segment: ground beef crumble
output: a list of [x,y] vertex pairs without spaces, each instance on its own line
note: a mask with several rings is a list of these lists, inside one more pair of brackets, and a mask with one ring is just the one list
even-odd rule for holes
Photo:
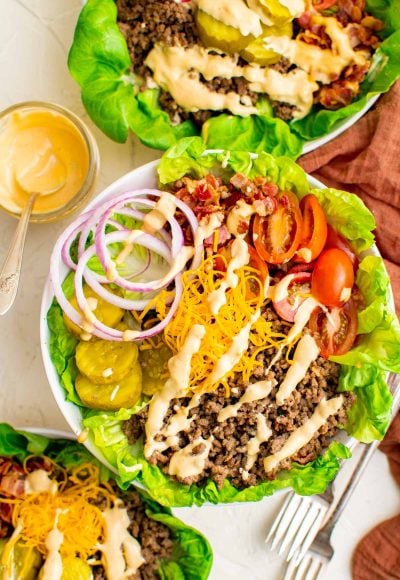
[[[138,492],[132,489],[124,492],[113,483],[114,491],[119,498],[122,499],[127,510],[131,523],[129,530],[132,536],[138,540],[141,546],[141,552],[145,562],[139,569],[135,575],[130,576],[128,580],[152,580],[157,576],[156,571],[159,566],[161,560],[167,560],[172,558],[173,542],[170,529],[161,523],[151,519],[146,515],[145,506]],[[107,578],[103,566],[97,566],[93,568],[93,576],[94,580],[104,580]]]
[[[261,400],[243,404],[237,415],[221,423],[217,422],[217,415],[222,408],[237,402],[245,391],[246,386],[239,375],[234,377],[230,383],[231,392],[228,398],[222,388],[212,393],[203,395],[198,407],[193,408],[189,415],[195,417],[188,432],[181,433],[179,449],[201,436],[206,440],[212,435],[214,439],[204,471],[198,476],[183,480],[184,483],[202,483],[210,477],[220,488],[227,477],[236,486],[240,488],[257,484],[266,479],[272,479],[278,470],[290,468],[293,461],[305,463],[314,459],[328,446],[331,438],[336,434],[338,426],[346,422],[346,414],[354,399],[352,393],[343,393],[344,404],[337,415],[331,417],[307,445],[302,448],[291,458],[281,462],[275,471],[266,474],[263,465],[263,458],[279,450],[291,433],[313,414],[316,406],[324,397],[330,399],[336,395],[340,366],[320,357],[311,365],[306,375],[283,406],[277,407],[275,401],[277,390],[289,367],[284,355],[271,369],[266,376],[266,369],[274,353],[265,351],[257,355],[260,364],[249,381],[254,382],[264,379],[275,379],[278,383],[272,390],[269,396]],[[246,445],[256,433],[257,416],[260,412],[264,415],[273,433],[269,441],[261,445],[259,456],[246,481],[242,477],[247,457],[246,452]],[[123,429],[131,444],[143,435],[147,414],[147,408],[125,422]],[[178,447],[173,447],[162,453],[156,451],[150,459],[151,464],[157,464],[167,473],[169,460]],[[287,323],[281,321],[270,307],[266,307],[263,315],[272,322],[274,331],[279,332],[287,332]],[[166,423],[175,404],[185,405],[189,402],[188,398],[172,401],[166,417]]]

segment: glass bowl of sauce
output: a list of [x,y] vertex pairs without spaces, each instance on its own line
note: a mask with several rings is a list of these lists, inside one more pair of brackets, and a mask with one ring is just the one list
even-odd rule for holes
[[0,112],[0,208],[18,219],[32,192],[51,190],[51,194],[41,195],[36,198],[30,219],[34,223],[45,223],[60,219],[77,210],[88,201],[93,191],[99,168],[99,154],[96,142],[89,130],[79,117],[67,109],[56,104],[34,101],[19,103]]

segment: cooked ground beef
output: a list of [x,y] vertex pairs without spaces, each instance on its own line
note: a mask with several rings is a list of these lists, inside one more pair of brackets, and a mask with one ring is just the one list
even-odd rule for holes
[[127,41],[129,51],[131,56],[133,69],[138,75],[145,77],[150,73],[143,64],[145,59],[155,43],[160,42],[169,46],[191,46],[199,41],[192,11],[183,5],[172,0],[117,0],[118,16],[118,24]]
[[[264,351],[256,356],[260,364],[250,379],[250,383],[265,379],[274,379],[278,382],[267,398],[242,405],[237,415],[221,423],[217,421],[217,415],[221,409],[238,401],[247,387],[239,374],[230,381],[230,397],[226,396],[224,389],[220,388],[215,392],[203,395],[198,406],[190,410],[189,417],[195,417],[188,432],[180,433],[179,447],[173,447],[161,453],[155,452],[149,462],[159,465],[166,473],[172,454],[200,436],[207,440],[212,434],[214,438],[205,469],[199,476],[185,479],[184,483],[201,483],[210,477],[221,487],[225,479],[229,478],[235,486],[240,487],[255,485],[264,480],[273,478],[278,470],[290,468],[292,462],[306,463],[320,454],[329,444],[330,439],[337,431],[338,425],[345,423],[347,410],[353,401],[353,394],[343,393],[345,403],[337,415],[331,417],[310,442],[289,459],[281,462],[276,471],[266,474],[263,465],[263,458],[279,450],[291,433],[313,414],[316,406],[324,397],[328,399],[336,395],[340,366],[319,356],[310,367],[306,375],[284,405],[278,408],[275,401],[277,390],[289,367],[284,354],[266,375],[266,370],[275,352]],[[249,440],[256,435],[257,416],[260,412],[265,416],[272,433],[268,442],[262,443],[257,461],[251,470],[248,479],[244,482],[242,475],[247,460],[246,447]],[[131,443],[137,440],[139,433],[143,433],[147,415],[147,408],[124,423],[124,431]],[[287,323],[280,320],[272,309],[267,307],[264,312],[266,319],[272,322],[274,331],[287,333]],[[186,405],[190,399],[172,400],[166,419],[166,423],[175,405]]]
[[[141,551],[145,561],[136,574],[129,577],[129,580],[151,580],[157,577],[156,571],[162,558],[167,560],[172,557],[173,544],[170,529],[162,524],[149,518],[145,512],[145,507],[138,493],[133,488],[123,493],[114,483],[113,487],[116,494],[123,500],[129,516],[132,522],[129,528],[129,532],[138,540],[141,546]],[[94,580],[101,580],[106,579],[104,568],[100,566],[93,567],[93,576]]]
[[271,103],[275,116],[283,120],[288,121],[293,118],[293,114],[296,109],[296,106],[286,103],[278,101],[272,101]]
[[[121,31],[126,38],[134,72],[145,79],[151,76],[151,71],[142,64],[155,43],[161,42],[169,46],[191,46],[199,42],[195,21],[191,9],[173,0],[117,0],[118,14],[118,23]],[[172,122],[177,124],[188,119],[194,120],[195,124],[201,127],[203,123],[215,113],[211,111],[200,111],[192,113],[183,110],[167,92],[161,92],[159,101],[160,105],[169,115]],[[203,79],[204,84],[211,89],[221,93],[235,92],[244,97],[252,104],[256,103],[258,95],[250,90],[248,81],[241,77],[226,79],[218,77],[208,82]]]

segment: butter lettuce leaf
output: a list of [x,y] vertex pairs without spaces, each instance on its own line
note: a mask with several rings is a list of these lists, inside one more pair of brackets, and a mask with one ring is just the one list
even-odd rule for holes
[[[161,523],[170,529],[173,541],[173,550],[171,559],[161,561],[158,571],[160,578],[167,580],[206,580],[210,572],[213,558],[211,546],[202,534],[187,525],[172,515],[171,511],[158,503],[143,490],[136,488],[145,506],[147,516],[152,519]],[[14,457],[22,462],[30,455],[45,455],[49,457],[56,463],[66,468],[89,462],[97,466],[100,471],[100,478],[103,482],[114,478],[113,474],[96,459],[81,445],[74,441],[66,439],[53,439],[23,431],[17,431],[6,423],[0,423],[0,455]]]
[[164,153],[157,168],[158,175],[161,185],[166,185],[175,181],[186,175],[196,178],[200,178],[211,172],[227,179],[239,172],[251,178],[259,175],[268,177],[271,182],[275,183],[282,189],[289,189],[294,191],[301,197],[308,193],[309,187],[305,172],[289,156],[276,157],[263,151],[257,155],[246,151],[216,150],[210,152],[200,137],[189,137],[181,140]]
[[315,188],[310,191],[317,197],[323,208],[330,224],[349,242],[358,253],[368,249],[372,246],[374,239],[373,231],[376,225],[375,220],[373,215],[358,196],[347,192],[330,188],[319,189]]
[[285,155],[295,159],[301,155],[304,139],[292,131],[289,124],[278,118],[262,115],[251,115],[247,117],[241,117],[224,114],[209,118],[202,128],[202,136],[208,148],[222,148],[231,150],[260,152],[264,151],[276,155]]
[[[114,0],[87,0],[78,19],[68,61],[70,73],[80,86],[83,104],[94,123],[108,136],[118,142],[125,142],[132,130],[145,145],[164,151],[182,137],[199,134],[199,130],[190,120],[176,125],[171,123],[169,116],[159,106],[159,89],[142,90],[140,79],[132,73],[131,60],[126,41],[117,24],[117,8]],[[400,18],[396,0],[367,0],[367,8],[369,12],[384,21],[383,42],[374,55],[372,65],[357,99],[349,105],[336,111],[315,107],[301,120],[286,122],[273,116],[270,105],[262,100],[257,104],[259,114],[246,117],[239,117],[224,113],[212,117],[203,125],[202,136],[209,148],[226,148],[232,150],[266,151],[278,155],[284,155],[295,159],[301,154],[304,143],[328,134],[342,121],[361,111],[372,97],[387,91],[400,75]]]
[[110,138],[121,143],[126,141],[132,129],[144,144],[157,149],[166,149],[182,137],[196,133],[196,129],[190,121],[175,126],[170,123],[168,114],[162,111],[158,103],[158,90],[148,90],[139,93],[141,81],[131,71],[131,60],[126,42],[116,23],[117,15],[117,8],[114,0],[88,0],[80,13],[74,35],[74,39],[68,57],[68,66],[71,74],[80,86],[83,104],[94,123]]
[[[83,406],[75,390],[75,380],[78,374],[78,370],[75,361],[75,351],[78,341],[76,337],[69,331],[64,321],[62,309],[54,299],[53,302],[47,314],[47,322],[50,333],[49,350],[50,357],[56,369],[66,393],[66,400],[81,406]],[[64,290],[68,298],[73,290],[73,276],[69,275],[64,283]]]

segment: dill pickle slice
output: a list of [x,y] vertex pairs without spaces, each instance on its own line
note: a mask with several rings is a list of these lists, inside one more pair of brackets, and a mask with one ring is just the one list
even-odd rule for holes
[[61,580],[90,580],[92,577],[92,570],[91,566],[84,561],[76,557],[66,557],[62,559],[63,569]]
[[264,38],[270,36],[287,36],[291,38],[293,31],[293,27],[291,21],[280,26],[263,27],[263,35],[259,37],[252,42],[240,53],[242,57],[250,63],[254,63],[263,66],[274,64],[282,58],[281,55],[272,50],[265,47],[264,42]]
[[279,0],[246,0],[249,8],[259,15],[262,22],[268,25],[275,24],[282,24],[289,21],[293,18],[288,8],[282,4]]
[[77,365],[80,372],[90,379],[93,383],[100,384],[115,384],[126,376],[138,357],[138,348],[135,342],[119,342],[100,340],[96,341],[82,341],[77,346],[75,356]]
[[[0,573],[2,578],[5,577],[10,578],[10,580],[33,580],[38,577],[38,572],[42,564],[42,558],[39,552],[35,548],[27,546],[21,542],[17,542],[13,550],[14,554],[12,569],[10,576],[5,574],[5,567],[0,563]],[[6,545],[9,541],[6,539],[0,539],[0,562]]]
[[253,40],[255,36],[243,36],[239,30],[231,26],[227,25],[211,16],[202,10],[198,10],[195,15],[196,22],[199,35],[202,42],[206,47],[218,49],[229,54],[233,54],[239,52]]
[[110,384],[104,385],[95,384],[86,377],[82,375],[78,375],[75,382],[75,387],[78,395],[85,406],[93,409],[115,411],[120,409],[133,407],[139,399],[142,391],[142,372],[138,361],[130,370],[127,376],[118,382]]
[[[93,298],[98,301],[96,307],[93,311],[99,321],[110,327],[114,328],[122,318],[124,314],[124,310],[107,302],[97,295],[88,285],[83,285],[83,291],[86,298]],[[74,323],[63,313],[63,318],[67,327],[71,332],[79,337],[82,333],[82,329]],[[74,294],[69,301],[74,308],[79,311],[76,298]]]
[[168,377],[167,361],[172,357],[172,352],[167,345],[164,344],[158,348],[142,350],[139,351],[139,360],[141,365],[143,377],[143,384],[142,389],[144,394],[151,396],[162,389]]

